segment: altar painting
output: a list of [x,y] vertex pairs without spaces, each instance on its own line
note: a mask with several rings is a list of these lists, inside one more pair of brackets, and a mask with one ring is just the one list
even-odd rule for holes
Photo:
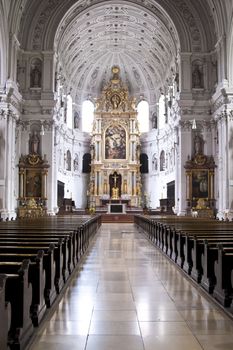
[[197,198],[208,198],[208,170],[199,170],[197,171],[193,171],[192,174],[192,197]]
[[124,128],[119,125],[115,125],[108,128],[107,129],[105,133],[105,159],[126,159],[126,132]]
[[40,198],[42,195],[42,186],[41,173],[40,171],[28,170],[27,169],[26,184],[26,197],[36,197]]

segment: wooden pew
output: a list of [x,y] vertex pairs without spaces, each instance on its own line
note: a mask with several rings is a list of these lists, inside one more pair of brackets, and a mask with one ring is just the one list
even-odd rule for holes
[[[45,272],[45,285],[44,294],[45,300],[47,307],[51,306],[55,299],[57,294],[55,284],[55,261],[54,256],[55,246],[51,243],[49,247],[45,252],[43,259],[43,268]],[[0,247],[0,254],[6,254],[10,258],[12,255],[12,261],[14,261],[13,255],[18,255],[18,260],[15,261],[20,261],[19,259],[23,260],[24,256],[30,254],[37,255],[40,248],[36,247],[26,247],[6,246]]]
[[[49,246],[49,244],[45,243],[35,242],[34,244],[30,242],[24,244],[20,243],[6,242],[5,244],[3,243],[0,244],[0,253],[8,252],[11,253],[29,253],[36,252],[39,250],[48,250]],[[62,252],[62,242],[57,242],[59,243],[53,244],[55,269],[55,280],[54,278],[55,288],[58,295],[64,285],[64,280],[62,274],[63,259]]]
[[[198,283],[209,292],[214,294],[214,296],[223,306],[228,307],[232,304],[233,286],[233,223],[219,222],[207,220],[198,220],[186,218],[175,219],[171,218],[159,218],[157,222],[152,219],[137,217],[134,222],[141,227],[153,243],[173,260]],[[223,249],[217,249],[220,242]]]
[[7,246],[36,246],[40,249],[48,249],[50,243],[55,245],[56,248],[54,258],[55,256],[56,270],[56,286],[59,294],[60,289],[61,289],[68,278],[69,274],[68,265],[68,254],[69,256],[67,241],[66,237],[61,237],[63,238],[58,237],[52,238],[37,237],[34,239],[31,235],[27,235],[23,237],[15,235],[17,236],[11,237],[7,236],[0,240],[0,247]]
[[[51,305],[62,288],[68,277],[72,272],[78,261],[85,252],[89,244],[89,240],[98,229],[101,223],[100,216],[93,217],[86,222],[78,223],[72,218],[66,219],[48,218],[41,220],[24,220],[20,222],[4,222],[0,224],[0,270],[9,271],[9,266],[18,266],[23,259],[30,259],[27,276],[27,283],[24,284],[25,287],[30,282],[28,289],[32,295],[24,300],[31,300],[29,307],[29,320],[31,315],[34,325],[38,324],[43,316],[45,309]],[[16,313],[21,315],[15,319],[11,320],[11,326],[9,334],[8,341],[11,350],[24,348],[31,334],[32,323],[27,328],[27,322],[23,322],[23,326],[16,329],[16,325],[21,321],[25,319],[25,313],[20,311]],[[8,273],[5,285],[5,290],[8,294],[8,299],[11,298],[11,305],[15,307],[19,304],[18,297],[14,301],[15,280],[19,279],[19,274]],[[39,271],[36,278],[32,271],[37,265],[36,259],[38,250],[44,250],[43,259],[41,257],[39,265]],[[5,338],[3,350],[6,346],[6,340]],[[7,333],[7,330],[3,328],[3,332]]]
[[10,318],[9,320],[10,314],[10,306],[9,302],[6,302],[5,297],[5,292],[6,282],[7,276],[3,274],[0,274],[0,316],[1,314],[0,321],[0,349],[3,350],[7,350],[8,346],[7,347],[8,337],[8,324],[10,324]]
[[54,230],[49,232],[50,231],[41,231],[33,229],[29,229],[28,231],[24,230],[11,229],[11,230],[0,231],[0,243],[7,241],[5,239],[14,241],[16,239],[21,242],[29,240],[32,241],[36,241],[43,242],[47,241],[49,243],[56,243],[59,239],[63,239],[64,243],[62,251],[63,253],[63,277],[65,281],[72,272],[77,263],[76,254],[76,239],[73,232],[65,233],[55,233]]
[[32,299],[30,309],[30,313],[33,325],[38,326],[46,310],[46,306],[44,294],[45,292],[45,274],[43,269],[43,265],[44,251],[38,251],[38,253],[34,255],[30,254],[25,254],[24,256],[15,254],[16,255],[0,254],[0,273],[6,272],[5,268],[6,264],[15,263],[20,264],[23,260],[30,259],[29,272],[29,282],[32,286]]
[[218,258],[216,262],[214,267],[216,278],[216,284],[213,293],[214,298],[219,302],[225,307],[230,307],[232,302],[233,294],[233,288],[231,278],[233,267],[233,247],[229,248],[224,247],[220,244],[218,247]]
[[5,289],[5,297],[6,301],[10,303],[11,307],[11,319],[10,326],[8,334],[8,345],[11,350],[20,350],[24,348],[33,331],[33,328],[30,316],[30,308],[32,297],[32,287],[29,281],[29,260],[24,260],[23,262],[16,265],[6,265],[5,268],[8,272],[6,275],[7,276]]

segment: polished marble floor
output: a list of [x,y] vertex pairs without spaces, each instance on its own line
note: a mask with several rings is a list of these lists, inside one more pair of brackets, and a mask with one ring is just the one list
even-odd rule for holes
[[54,313],[44,323],[38,330],[30,350],[178,350],[228,350],[233,349],[233,322],[192,285],[173,264],[169,263],[167,259],[148,242],[144,236],[137,231],[133,224],[103,224],[91,245],[87,255],[83,261],[82,265],[71,282]]

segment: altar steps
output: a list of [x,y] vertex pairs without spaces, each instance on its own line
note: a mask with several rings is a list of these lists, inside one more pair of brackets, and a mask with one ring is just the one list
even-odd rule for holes
[[102,214],[101,219],[103,224],[104,223],[133,223],[134,221],[134,215],[128,214]]

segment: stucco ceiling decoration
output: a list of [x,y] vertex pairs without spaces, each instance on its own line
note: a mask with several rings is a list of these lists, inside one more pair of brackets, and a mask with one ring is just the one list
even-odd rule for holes
[[100,93],[104,82],[109,81],[111,74],[111,66],[116,65],[120,67],[122,79],[129,87],[131,93],[137,95],[143,95],[150,100],[152,93],[164,85],[164,78],[168,76],[172,66],[175,71],[175,60],[177,56],[178,42],[174,26],[169,18],[160,13],[160,17],[156,16],[147,10],[130,3],[107,3],[87,9],[75,17],[71,12],[72,19],[68,20],[65,16],[57,31],[56,44],[56,50],[63,67],[65,67],[65,73],[71,82],[72,88],[76,90],[76,94],[91,95],[95,96]]
[[110,0],[39,0],[28,0],[25,14],[22,18],[20,37],[21,47],[29,51],[52,51],[54,47],[62,64],[64,73],[69,83],[69,87],[80,97],[81,91],[83,96],[94,95],[98,93],[102,86],[102,82],[108,80],[110,73],[110,67],[115,64],[120,65],[123,81],[129,85],[131,93],[138,95],[144,95],[151,103],[155,102],[157,91],[168,83],[170,77],[176,71],[177,65],[176,59],[179,52],[209,52],[213,50],[216,40],[212,14],[214,10],[213,0],[120,0],[116,1]]

